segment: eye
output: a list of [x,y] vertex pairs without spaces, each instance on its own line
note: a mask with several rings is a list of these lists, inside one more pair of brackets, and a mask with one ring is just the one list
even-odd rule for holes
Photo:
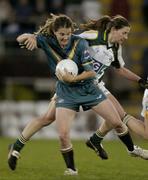
[[121,33],[124,35],[125,35],[129,34],[126,32]]
[[66,35],[64,33],[60,33],[61,37],[62,36]]

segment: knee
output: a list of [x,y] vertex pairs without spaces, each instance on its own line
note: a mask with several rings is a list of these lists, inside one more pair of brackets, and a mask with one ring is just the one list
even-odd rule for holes
[[119,135],[125,133],[129,132],[128,131],[128,127],[124,124],[122,123],[118,123],[116,124],[115,125],[115,129],[117,134]]
[[113,125],[114,129],[119,130],[123,129],[123,123],[119,121],[120,122],[115,122],[111,125]]
[[119,137],[120,136],[124,135],[128,133],[128,127],[124,124],[122,124],[122,127],[116,127],[115,131],[116,129],[116,133]]
[[38,119],[38,123],[41,124],[42,127],[46,126],[52,123],[55,119],[56,118],[52,118],[45,115],[46,116],[43,116]]

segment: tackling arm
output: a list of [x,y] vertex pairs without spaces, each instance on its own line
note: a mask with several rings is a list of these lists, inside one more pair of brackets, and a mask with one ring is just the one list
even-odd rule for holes
[[141,77],[137,75],[128,69],[124,67],[122,67],[114,70],[120,75],[124,77],[129,80],[133,81],[137,81],[138,82],[141,78]]
[[56,77],[57,76],[59,80],[64,81],[70,83],[77,82],[83,80],[85,80],[89,78],[97,76],[95,75],[97,74],[93,71],[84,71],[80,74],[76,76],[73,76],[73,75],[69,73],[65,70],[65,73],[63,74],[59,72],[56,73]]
[[33,50],[37,48],[37,44],[36,35],[27,33],[26,33],[24,34],[23,34],[17,37],[17,39],[16,39],[19,44],[20,44],[21,48],[25,48],[32,51]]
[[124,67],[123,67],[116,69],[116,72],[120,75],[121,75],[127,79],[129,80],[138,82],[139,86],[143,88],[148,88],[148,81],[147,81],[143,79],[139,76],[134,73],[128,69]]

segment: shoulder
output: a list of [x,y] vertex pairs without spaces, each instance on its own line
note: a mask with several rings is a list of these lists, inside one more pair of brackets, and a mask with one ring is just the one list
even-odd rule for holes
[[35,36],[39,39],[46,39],[46,36],[42,35],[43,34],[39,34]]
[[84,31],[83,33],[79,34],[80,37],[88,40],[93,40],[97,38],[98,36],[98,31],[92,30],[88,31]]
[[37,38],[36,36],[38,42],[44,44],[49,43],[50,41],[50,43],[54,42],[54,38],[51,36],[47,36],[40,34],[38,36],[37,34]]
[[72,35],[72,37],[73,41],[77,41],[79,46],[85,46],[87,44],[88,46],[88,42],[83,38],[77,35]]

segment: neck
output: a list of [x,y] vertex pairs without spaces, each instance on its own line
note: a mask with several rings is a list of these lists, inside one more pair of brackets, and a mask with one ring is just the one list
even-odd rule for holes
[[112,36],[112,34],[110,32],[108,35],[108,42],[110,43],[114,43]]

